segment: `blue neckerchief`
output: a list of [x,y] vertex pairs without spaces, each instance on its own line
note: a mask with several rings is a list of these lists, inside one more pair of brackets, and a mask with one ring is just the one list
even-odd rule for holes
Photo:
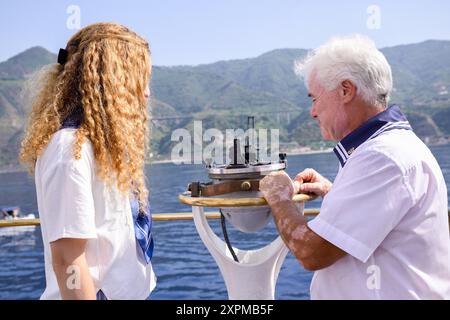
[[154,243],[152,235],[152,220],[150,208],[148,206],[145,213],[140,213],[139,203],[136,199],[130,200],[131,210],[133,215],[135,234],[136,239],[142,251],[144,259],[147,264],[151,261],[153,254],[154,247]]
[[343,167],[348,159],[355,149],[365,142],[376,137],[384,132],[396,129],[412,130],[412,129],[405,115],[400,110],[399,106],[394,105],[371,118],[340,141],[333,150],[339,160],[342,167]]
[[82,121],[84,117],[83,109],[79,107],[70,113],[63,122],[60,128],[60,129],[67,128],[79,128],[81,125]]
[[[145,213],[140,213],[139,202],[134,198],[130,200],[130,205],[133,217],[136,242],[143,254],[143,259],[146,264],[150,263],[153,254],[154,244],[152,233],[152,219],[150,209],[149,207],[145,208],[147,209]],[[60,129],[67,128],[79,128],[81,125],[83,117],[82,111],[75,111],[63,121]]]

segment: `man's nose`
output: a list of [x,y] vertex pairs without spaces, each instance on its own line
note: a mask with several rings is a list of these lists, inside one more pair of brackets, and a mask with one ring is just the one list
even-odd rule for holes
[[315,119],[316,117],[317,119],[317,115],[316,110],[314,106],[314,103],[313,103],[310,110],[310,116]]

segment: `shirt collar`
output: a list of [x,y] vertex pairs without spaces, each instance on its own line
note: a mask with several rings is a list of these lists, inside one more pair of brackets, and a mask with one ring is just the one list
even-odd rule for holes
[[69,128],[76,128],[76,129],[80,127],[83,121],[84,117],[84,113],[82,108],[78,107],[71,112],[62,123],[60,129]]
[[399,105],[393,105],[384,111],[371,118],[340,141],[333,150],[339,160],[342,167],[343,167],[350,156],[355,150],[358,147],[365,142],[376,137],[382,133],[388,131],[395,129],[399,129],[412,130],[412,129],[405,115],[400,110]]

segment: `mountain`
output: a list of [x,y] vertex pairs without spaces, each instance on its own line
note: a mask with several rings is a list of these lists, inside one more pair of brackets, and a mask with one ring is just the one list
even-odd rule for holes
[[[213,127],[222,130],[234,128],[246,128],[246,116],[256,115],[257,127],[279,128],[282,146],[308,146],[314,148],[321,148],[332,144],[323,142],[317,125],[309,116],[309,102],[304,84],[293,73],[293,64],[295,60],[305,56],[308,51],[303,49],[277,49],[254,58],[224,61],[204,65],[165,67],[154,65],[151,84],[152,140],[152,153],[156,158],[169,155],[172,146],[171,133],[177,128],[193,129],[193,119],[202,120],[204,129]],[[422,43],[398,46],[382,49],[392,67],[394,78],[394,90],[391,102],[401,104],[417,134],[427,142],[433,143],[447,139],[450,134],[450,41],[430,40]],[[20,93],[24,82],[29,75],[44,65],[56,62],[56,56],[42,47],[34,47],[0,64],[0,167],[17,166],[17,152],[24,128],[26,113],[20,98]]]
[[56,60],[55,55],[51,53],[45,49],[41,47],[33,47],[15,56],[4,62],[0,63],[0,80],[19,80],[23,79],[28,75],[32,73],[44,65],[52,63]]
[[264,54],[256,58],[251,59],[224,61],[219,62],[208,65],[199,66],[197,69],[225,77],[225,78],[232,79],[239,84],[252,90],[269,93],[286,100],[296,105],[303,104],[308,105],[306,89],[301,84],[293,71],[293,62],[298,58],[303,57],[307,54],[307,50],[297,49],[277,49]]
[[442,41],[430,40],[419,44],[405,45],[388,48],[382,50],[391,65],[394,77],[394,88],[396,88],[393,99],[399,101],[412,108],[429,107],[448,107],[450,96],[448,92],[450,89],[450,41]]

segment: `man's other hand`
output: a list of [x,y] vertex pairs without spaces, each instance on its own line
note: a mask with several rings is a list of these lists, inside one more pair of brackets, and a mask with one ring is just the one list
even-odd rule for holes
[[308,168],[298,174],[294,180],[294,181],[300,183],[299,190],[302,193],[307,193],[312,194],[323,197],[328,193],[332,186],[332,183],[327,179],[321,175],[316,171],[312,169]]

